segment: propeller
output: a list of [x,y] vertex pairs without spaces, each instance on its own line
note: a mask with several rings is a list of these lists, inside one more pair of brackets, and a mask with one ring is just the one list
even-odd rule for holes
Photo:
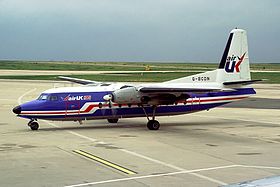
[[106,101],[107,101],[108,104],[110,109],[111,109],[111,112],[112,116],[115,116],[117,112],[117,110],[115,110],[116,108],[115,109],[112,102],[113,96],[112,94],[108,94],[104,96],[103,95],[103,99]]

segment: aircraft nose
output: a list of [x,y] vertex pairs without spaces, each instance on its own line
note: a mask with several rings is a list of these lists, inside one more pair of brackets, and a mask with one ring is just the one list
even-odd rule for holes
[[21,106],[20,105],[13,108],[13,112],[16,114],[20,114],[21,112]]

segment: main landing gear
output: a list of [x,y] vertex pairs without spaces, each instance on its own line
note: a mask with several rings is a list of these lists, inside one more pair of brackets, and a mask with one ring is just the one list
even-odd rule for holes
[[150,130],[158,130],[160,126],[160,123],[156,120],[149,120],[147,124],[147,128]]
[[31,129],[32,130],[38,130],[39,129],[39,125],[37,121],[33,120],[29,121],[28,125]]
[[146,111],[146,110],[142,105],[142,108],[148,120],[147,127],[149,130],[158,130],[160,126],[160,123],[156,120],[155,119],[156,108],[157,106],[155,105],[152,107],[153,109],[152,119],[150,120],[149,116]]

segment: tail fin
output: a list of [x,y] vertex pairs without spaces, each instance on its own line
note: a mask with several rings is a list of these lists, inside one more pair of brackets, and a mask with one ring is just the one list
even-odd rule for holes
[[223,55],[219,65],[219,68],[215,70],[190,76],[168,81],[165,83],[205,83],[209,82],[214,83],[212,82],[219,83],[227,83],[231,84],[238,83],[248,83],[252,82],[251,80],[249,62],[248,48],[247,37],[246,31],[241,29],[233,29],[230,33]]
[[241,29],[233,29],[230,33],[229,39],[228,40],[221,60],[219,65],[219,69],[216,82],[241,81],[246,81],[251,80],[249,62],[248,48],[247,37],[246,31]]

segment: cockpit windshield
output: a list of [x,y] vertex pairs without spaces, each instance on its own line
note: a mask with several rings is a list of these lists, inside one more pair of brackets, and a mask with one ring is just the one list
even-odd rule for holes
[[42,94],[38,97],[37,101],[38,100],[42,100],[57,101],[58,100],[58,96],[56,95]]
[[41,94],[38,98],[37,100],[47,100],[48,99],[48,95],[46,94]]

